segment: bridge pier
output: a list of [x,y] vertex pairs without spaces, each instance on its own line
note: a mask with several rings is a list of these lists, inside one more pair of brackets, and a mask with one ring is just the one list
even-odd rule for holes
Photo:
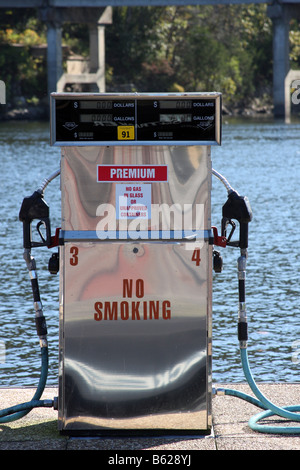
[[[62,50],[61,45],[63,21],[88,24],[90,28],[90,48],[91,56],[89,73],[73,75],[73,83],[94,83],[104,92],[104,75],[105,71],[104,56],[104,30],[105,24],[111,24],[111,7],[121,5],[119,0],[107,0],[106,4],[103,0],[1,0],[0,8],[23,8],[28,7],[37,8],[41,19],[47,24],[48,62],[48,93],[57,90],[57,84],[63,87],[63,81],[72,79],[62,72]],[[300,18],[300,0],[270,0],[274,2],[268,5],[267,12],[272,21],[273,27],[273,93],[274,117],[286,117],[290,107],[286,102],[285,84],[287,88],[289,68],[289,23],[291,18]],[[212,4],[251,3],[251,0],[212,0]],[[126,6],[147,6],[146,0],[126,0]],[[174,4],[174,0],[155,0],[154,5],[166,6]],[[209,0],[189,0],[191,4],[207,5]],[[176,5],[186,5],[186,0],[175,0]],[[253,0],[253,3],[267,3],[267,0]],[[98,66],[94,71],[97,60]]]
[[49,21],[47,24],[47,62],[48,96],[50,96],[50,93],[56,91],[57,84],[63,72],[62,61],[62,24],[56,21],[56,22]]
[[273,94],[274,116],[280,118],[286,118],[287,113],[290,108],[290,101],[288,105],[286,100],[292,98],[286,92],[286,78],[288,75],[290,69],[289,58],[289,23],[292,18],[300,17],[300,6],[295,4],[280,4],[275,2],[267,7],[267,15],[271,18],[273,26]]
[[[111,24],[112,20],[112,11],[111,7],[99,8],[89,8],[73,7],[65,8],[45,7],[40,10],[40,17],[47,25],[47,63],[48,97],[52,92],[59,91],[63,91],[66,84],[88,84],[96,91],[105,92],[105,40],[104,36],[106,24]],[[66,21],[76,23],[85,23],[89,29],[90,45],[90,51],[89,70],[84,73],[63,73],[62,56],[62,26]]]

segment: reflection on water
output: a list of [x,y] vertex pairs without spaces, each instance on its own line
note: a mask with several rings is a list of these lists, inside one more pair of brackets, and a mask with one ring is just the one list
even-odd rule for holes
[[[249,359],[256,381],[300,382],[300,343],[299,339],[300,321],[298,302],[299,297],[300,251],[299,231],[300,221],[300,123],[293,123],[288,125],[281,122],[245,122],[223,123],[223,146],[212,148],[213,167],[227,178],[232,186],[241,194],[248,196],[253,210],[253,219],[249,227],[249,253],[247,269],[247,306],[249,325]],[[22,200],[36,189],[44,179],[60,167],[60,149],[50,147],[48,124],[19,122],[15,123],[0,123],[1,199],[0,250],[1,254],[0,317],[0,386],[37,385],[40,369],[39,343],[35,328],[31,289],[27,270],[23,259],[22,236],[22,225],[17,218]],[[236,262],[239,252],[236,248],[221,248],[224,264],[223,273],[214,274],[213,293],[213,382],[232,382],[245,381],[240,365],[236,326],[238,307],[237,274]],[[48,271],[48,261],[53,250],[40,248],[33,251],[37,264],[41,294],[47,323],[50,355],[48,385],[57,385],[58,371],[58,276],[51,276]],[[45,197],[50,207],[52,233],[60,224],[60,200],[59,177],[47,187]],[[212,206],[212,224],[220,227],[223,205],[227,198],[225,187],[213,177]]]

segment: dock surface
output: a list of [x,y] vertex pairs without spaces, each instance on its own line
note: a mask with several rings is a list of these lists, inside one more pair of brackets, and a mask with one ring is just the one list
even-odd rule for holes
[[[253,431],[248,425],[248,420],[254,415],[262,411],[258,407],[238,398],[229,396],[214,396],[212,403],[212,412],[213,428],[211,434],[207,436],[186,436],[120,437],[70,437],[60,435],[57,422],[57,411],[51,408],[37,408],[21,419],[10,423],[0,424],[0,450],[106,450],[113,454],[117,451],[131,451],[133,456],[135,451],[147,450],[152,451],[177,451],[220,450],[300,450],[300,435],[268,434]],[[300,384],[264,384],[258,384],[261,391],[270,401],[278,406],[300,405]],[[1,405],[2,409],[31,400],[35,390],[30,388],[0,388]],[[248,384],[214,384],[215,388],[228,388],[238,390],[253,396]],[[291,423],[281,418],[275,416],[268,418],[272,425],[284,425],[298,427],[296,422]],[[57,388],[48,386],[43,393],[42,399],[52,399],[57,396]]]

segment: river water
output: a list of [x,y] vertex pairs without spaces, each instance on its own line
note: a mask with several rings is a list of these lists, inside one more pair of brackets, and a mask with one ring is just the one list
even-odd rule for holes
[[[300,192],[299,188],[300,170],[300,122],[288,124],[280,121],[231,121],[223,123],[223,136],[222,147],[212,147],[213,168],[224,175],[230,183],[240,194],[248,196],[253,212],[253,219],[249,226],[249,250],[246,285],[249,332],[248,352],[253,375],[258,382],[300,382],[300,283]],[[18,219],[19,210],[24,197],[32,194],[44,179],[60,167],[60,149],[49,146],[49,126],[45,123],[25,122],[11,123],[0,123],[0,153],[1,169],[0,178],[1,200],[0,241],[1,269],[0,300],[0,386],[37,386],[40,370],[39,343],[35,328],[31,289],[27,269],[23,259],[22,236],[22,225]],[[240,382],[245,380],[239,358],[239,346],[236,334],[238,307],[237,272],[236,261],[240,253],[237,248],[220,248],[224,264],[222,273],[214,274],[213,287],[213,382]],[[51,276],[47,269],[52,250],[41,248],[33,250],[37,263],[41,294],[48,328],[49,352],[49,366],[48,385],[57,385],[58,369],[58,288],[59,276]],[[60,224],[60,200],[59,177],[46,188],[45,198],[50,207],[52,233]],[[212,224],[220,228],[222,206],[227,200],[226,188],[213,176],[212,205]]]

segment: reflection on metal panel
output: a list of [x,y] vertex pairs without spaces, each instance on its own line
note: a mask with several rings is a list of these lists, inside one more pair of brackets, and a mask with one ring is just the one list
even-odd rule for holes
[[[61,259],[62,279],[60,296],[61,310],[60,344],[61,360],[59,402],[60,430],[68,432],[115,430],[178,430],[196,432],[209,432],[211,423],[210,409],[211,339],[211,271],[212,247],[209,242],[210,232],[210,147],[141,146],[91,147],[67,147],[62,149],[62,204]],[[131,181],[135,177],[141,181]]]
[[[101,183],[97,181],[97,165],[133,166],[156,165],[166,165],[168,169],[168,181],[134,184],[128,179],[128,186],[133,189],[129,193],[136,194],[135,187],[139,187],[143,184],[151,187],[151,202],[153,214],[146,220],[138,218],[142,230],[161,230],[165,228],[172,230],[184,225],[183,212],[187,221],[190,216],[192,226],[184,228],[196,229],[196,210],[203,206],[204,219],[210,224],[208,219],[210,199],[211,182],[209,177],[210,173],[210,147],[175,147],[151,146],[149,147],[68,147],[63,149],[62,168],[62,210],[63,230],[96,230],[99,223],[103,218],[109,224],[110,213],[105,213],[105,209],[116,208],[116,191],[119,184],[126,185],[125,180]],[[118,218],[115,229],[122,229],[122,222]],[[169,218],[170,208],[173,216]]]
[[[203,264],[201,269],[191,262],[191,252],[186,249],[186,244],[110,243],[105,245],[100,242],[86,244],[80,242],[76,244],[79,264],[73,267],[65,257],[64,318],[64,343],[65,353],[63,369],[65,426],[70,429],[79,429],[83,418],[86,423],[91,416],[97,417],[107,427],[113,427],[116,419],[123,419],[125,427],[134,419],[139,418],[144,426],[145,422],[141,417],[152,415],[162,416],[171,413],[187,413],[179,424],[179,415],[175,418],[177,429],[197,429],[195,417],[197,413],[207,420],[207,333],[208,283],[205,265],[209,254],[208,243],[201,253]],[[68,257],[74,244],[66,243],[64,256]],[[155,416],[146,420],[151,429],[156,421]],[[191,412],[195,413],[189,422]]]

